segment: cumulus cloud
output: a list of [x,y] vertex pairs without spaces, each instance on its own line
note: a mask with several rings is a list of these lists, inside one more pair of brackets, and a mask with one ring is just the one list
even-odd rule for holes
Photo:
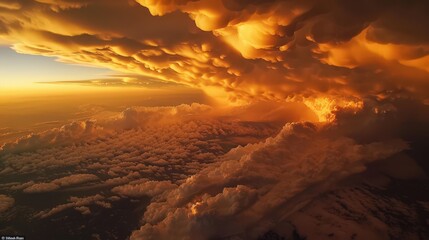
[[70,197],[69,199],[69,203],[62,204],[55,207],[49,210],[43,211],[40,212],[35,215],[35,217],[40,218],[45,218],[59,213],[67,209],[74,208],[83,214],[89,214],[91,210],[87,207],[90,205],[95,204],[101,205],[100,206],[109,208],[111,207],[109,203],[102,201],[106,198],[105,197],[99,194],[94,195],[85,197]]
[[[329,99],[306,103],[315,109],[307,111],[326,113],[331,122],[322,123],[294,122],[278,127],[286,121],[282,115],[288,112],[282,104],[270,106],[268,101],[249,106],[224,109],[218,109],[204,105],[196,104],[171,107],[136,107],[127,109],[118,116],[94,121],[90,132],[66,127],[38,134],[35,148],[25,138],[5,146],[1,153],[2,167],[9,170],[0,173],[12,183],[10,190],[22,190],[26,192],[47,192],[71,186],[101,188],[109,189],[115,196],[96,195],[82,198],[71,197],[67,202],[34,214],[39,218],[47,218],[68,209],[74,209],[83,214],[89,214],[93,205],[108,208],[112,207],[110,201],[118,200],[117,196],[134,199],[150,197],[151,201],[142,219],[143,225],[132,234],[132,239],[196,239],[221,238],[235,237],[245,239],[252,239],[284,222],[286,218],[308,203],[316,196],[338,185],[344,178],[365,171],[367,165],[375,161],[384,160],[406,149],[407,145],[401,138],[407,139],[404,133],[425,134],[420,131],[407,131],[411,119],[415,120],[412,125],[424,124],[428,121],[427,107],[416,100],[393,99],[393,94],[384,98],[359,100],[357,106],[348,107],[348,101],[343,104],[332,103]],[[38,176],[33,181],[17,184],[30,176]],[[266,109],[274,110],[265,114],[255,114]],[[255,118],[259,122],[250,122]],[[21,144],[29,148],[20,148]],[[300,110],[303,105],[296,105]],[[410,113],[419,112],[418,116]],[[92,182],[91,187],[85,183]],[[414,109],[409,106],[420,106]]]
[[10,197],[6,195],[0,194],[0,213],[4,212],[11,208],[14,204],[15,202],[14,198]]
[[9,153],[16,153],[28,151],[32,151],[39,148],[43,148],[51,145],[58,146],[69,145],[67,144],[87,141],[101,137],[107,137],[115,133],[125,130],[141,128],[154,124],[160,124],[167,121],[179,121],[188,115],[202,114],[211,110],[210,106],[195,103],[191,105],[184,104],[174,107],[139,107],[129,108],[125,110],[118,116],[111,119],[102,119],[101,123],[94,120],[78,121],[65,125],[59,128],[48,130],[44,132],[35,134],[33,133],[27,136],[20,138],[13,142],[9,142],[2,145],[0,149],[0,154],[5,155]]
[[60,188],[57,184],[51,183],[38,183],[33,185],[32,185],[24,189],[23,192],[28,193],[37,193],[48,192],[56,190]]
[[56,179],[51,182],[58,185],[61,187],[66,187],[83,183],[93,181],[95,181],[99,179],[96,175],[92,174],[76,174],[72,175],[57,179]]
[[119,186],[112,189],[113,192],[120,195],[124,196],[133,197],[140,197],[145,196],[154,197],[167,191],[177,187],[177,185],[173,184],[169,181],[148,181],[139,184],[131,185],[133,184]]
[[39,183],[29,182],[22,185],[22,187],[26,187],[23,190],[24,193],[35,193],[48,192],[56,190],[65,187],[74,186],[72,185],[77,185],[88,182],[95,181],[99,180],[99,179],[96,175],[92,174],[76,174],[72,175],[56,179],[46,183]]
[[286,125],[278,135],[259,143],[236,148],[224,156],[224,160],[210,166],[189,178],[177,188],[172,190],[164,200],[156,201],[149,206],[144,218],[146,224],[132,234],[131,239],[169,239],[173,236],[179,239],[203,239],[229,237],[254,238],[279,223],[286,217],[301,207],[314,196],[325,191],[340,180],[350,175],[364,171],[367,163],[386,158],[407,148],[407,144],[400,140],[393,140],[360,144],[350,138],[339,136],[327,128],[307,123],[295,123]]
[[85,206],[79,206],[74,208],[81,213],[83,215],[87,215],[91,214],[90,208],[89,208]]
[[48,146],[51,144],[62,145],[68,144],[72,142],[76,142],[83,139],[89,139],[93,137],[94,132],[101,133],[101,129],[97,131],[97,127],[93,121],[87,120],[89,121],[75,122],[62,126],[61,128],[49,130],[39,134],[31,134],[25,137],[18,139],[14,142],[11,142],[3,144],[0,149],[1,153],[0,154],[6,154],[9,152],[16,152],[31,151]]
[[[402,190],[396,189],[394,196],[390,196],[388,189],[365,185],[359,185],[357,186],[343,188],[318,197],[311,203],[300,211],[293,214],[289,219],[299,232],[303,238],[310,239],[329,239],[336,238],[343,239],[352,238],[358,236],[365,239],[389,239],[393,236],[405,239],[413,239],[426,238],[429,234],[426,228],[426,223],[421,217],[427,214],[427,201],[417,201],[418,198],[414,199],[407,198],[401,194],[397,194]],[[406,222],[407,228],[402,224]]]
[[[242,121],[230,114],[220,116],[209,106],[196,104],[171,107],[138,107],[126,109],[123,113],[115,117],[93,121],[93,131],[81,135],[82,131],[70,131],[68,126],[33,135],[38,139],[33,147],[25,138],[6,145],[0,155],[2,167],[6,171],[0,171],[5,183],[2,189],[6,194],[22,192],[27,194],[47,193],[54,194],[69,194],[88,190],[105,189],[123,198],[138,198],[147,197],[159,199],[182,182],[189,176],[197,173],[202,169],[211,164],[232,148],[242,144],[258,141],[274,134],[279,129],[278,124]],[[66,209],[74,208],[86,215],[90,210],[70,203],[66,203],[44,211],[36,216],[49,217]],[[94,203],[109,208],[109,204],[95,201]],[[44,197],[42,194],[28,196],[30,197]],[[240,107],[240,112],[247,112],[245,108]]]
[[45,0],[21,2],[7,1],[0,9],[0,37],[13,45],[18,52],[58,57],[64,62],[76,62],[106,67],[122,72],[141,75],[159,80],[177,82],[198,87],[217,97],[228,97],[239,102],[266,99],[299,101],[309,96],[327,96],[331,98],[338,98],[345,95],[359,98],[376,95],[384,91],[403,89],[423,99],[428,90],[428,38],[425,29],[427,3],[423,1],[363,1],[339,0],[324,2],[311,0],[299,1],[249,1],[233,0],[151,1],[147,0],[129,1],[50,1]]
[[[76,181],[95,180],[96,177],[86,171],[92,171],[112,177],[104,182],[109,185],[123,184],[137,178],[149,176],[156,176],[160,179],[176,181],[185,178],[187,174],[194,173],[233,147],[249,141],[256,141],[267,137],[273,134],[278,130],[278,126],[265,123],[249,123],[227,117],[226,119],[211,117],[214,111],[209,106],[196,104],[173,107],[151,107],[131,108],[127,109],[117,117],[102,120],[92,123],[92,131],[86,131],[80,127],[87,124],[72,123],[71,126],[80,126],[76,132],[73,127],[67,126],[32,135],[4,145],[1,154],[4,166],[7,171],[2,171],[2,175],[9,176],[13,173],[15,177],[21,174],[38,174],[45,173],[45,177],[50,176],[55,169],[61,169],[65,167],[80,174],[55,180],[50,179],[27,190],[35,189],[64,187]],[[38,139],[32,146],[32,139]]]

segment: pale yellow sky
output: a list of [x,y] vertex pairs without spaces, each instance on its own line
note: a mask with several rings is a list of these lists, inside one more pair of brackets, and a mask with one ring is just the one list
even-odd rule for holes
[[0,88],[37,88],[34,83],[37,82],[62,81],[67,80],[79,80],[105,77],[115,72],[107,69],[71,64],[62,63],[51,57],[40,56],[25,54],[21,54],[16,52],[8,46],[0,46]]
[[127,108],[133,106],[173,106],[185,103],[189,104],[194,102],[203,103],[210,103],[210,99],[200,90],[173,83],[168,83],[140,76],[130,76],[106,69],[59,62],[53,57],[38,56],[18,53],[7,46],[0,46],[0,143],[8,141],[27,134],[61,126],[72,121],[91,119],[104,118],[115,115]]

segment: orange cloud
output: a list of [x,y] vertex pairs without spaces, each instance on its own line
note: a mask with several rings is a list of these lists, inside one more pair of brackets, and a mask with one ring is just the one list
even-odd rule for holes
[[[344,95],[361,99],[400,89],[419,98],[425,98],[429,87],[427,63],[428,59],[428,38],[421,26],[427,16],[421,9],[428,8],[424,2],[416,1],[409,3],[401,1],[383,3],[370,1],[357,2],[346,0],[331,1],[322,3],[310,0],[296,2],[272,1],[245,1],[199,0],[153,1],[149,0],[131,1],[57,1],[42,0],[20,3],[20,7],[7,7],[17,5],[12,0],[0,9],[0,38],[12,44],[15,50],[23,53],[38,54],[58,57],[61,61],[82,63],[106,67],[129,74],[136,74],[166,81],[176,82],[201,88],[217,97],[228,98],[228,102],[251,102],[255,100],[300,101],[309,98],[342,99]],[[410,16],[402,21],[394,16]]]

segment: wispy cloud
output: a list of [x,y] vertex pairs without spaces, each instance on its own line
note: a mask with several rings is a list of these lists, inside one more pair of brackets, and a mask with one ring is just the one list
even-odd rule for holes
[[137,75],[113,75],[107,78],[94,79],[78,80],[55,81],[37,82],[35,83],[46,84],[66,84],[90,86],[111,87],[135,87],[152,88],[156,88],[179,87],[184,85],[182,84],[154,79],[152,78],[144,77]]

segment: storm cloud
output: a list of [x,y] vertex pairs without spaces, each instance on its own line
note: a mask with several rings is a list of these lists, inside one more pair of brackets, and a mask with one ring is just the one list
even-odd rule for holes
[[248,102],[257,99],[293,100],[298,101],[310,97],[344,98],[349,99],[376,96],[391,91],[400,90],[426,100],[428,88],[428,37],[425,30],[420,28],[427,19],[426,10],[429,6],[423,1],[361,1],[335,0],[322,2],[309,0],[303,1],[224,1],[220,0],[170,1],[110,1],[91,0],[87,1],[29,1],[21,2],[9,1],[0,7],[1,38],[10,43],[17,52],[58,57],[61,61],[83,63],[106,67],[129,74],[137,74],[164,81],[171,81],[199,87],[214,96],[240,102]]
[[[61,127],[33,133],[6,143],[0,147],[0,175],[3,179],[0,212],[14,209],[15,197],[21,194],[31,197],[60,192],[69,194],[67,198],[32,214],[37,219],[50,218],[72,208],[84,215],[92,215],[95,204],[108,210],[112,203],[123,199],[148,202],[138,227],[130,235],[130,239],[255,239],[269,231],[293,222],[306,229],[302,219],[310,219],[315,226],[319,220],[306,215],[332,197],[329,192],[338,187],[346,180],[367,173],[377,164],[383,179],[422,177],[429,167],[422,153],[428,138],[429,108],[429,35],[425,23],[429,22],[428,2],[415,0],[379,1],[330,0],[326,1],[307,0],[297,1],[268,0],[138,0],[134,1],[98,0],[31,0],[21,1],[9,0],[0,3],[0,41],[10,45],[16,52],[54,57],[62,62],[103,67],[119,72],[116,78],[68,81],[68,84],[127,86],[179,84],[201,89],[216,100],[212,106],[198,103],[158,107],[128,107],[114,117],[74,121]],[[371,199],[373,209],[385,206],[389,199],[377,202],[377,195],[361,189],[363,194],[337,191],[348,198],[355,196]],[[92,193],[72,197],[71,192],[90,189]],[[388,164],[407,165],[403,170]],[[386,218],[381,218],[385,227]]]

